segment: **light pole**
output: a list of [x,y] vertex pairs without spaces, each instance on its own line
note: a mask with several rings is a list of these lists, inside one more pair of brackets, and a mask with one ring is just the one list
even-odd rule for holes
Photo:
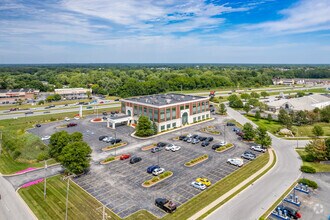
[[295,134],[296,138],[296,146],[297,144],[296,148],[298,148],[298,135],[299,131],[297,127],[295,127],[296,129],[296,136]]
[[71,175],[67,177],[68,182],[67,180],[67,185],[66,200],[66,207],[65,220],[69,219],[68,218],[68,205],[69,193],[70,179],[72,176],[75,176],[73,175]]
[[46,200],[46,194],[47,190],[46,192],[47,182],[46,178],[47,176],[47,160],[45,160],[44,171],[44,200]]
[[224,142],[226,142],[226,135],[225,131],[226,127],[226,124],[224,124],[224,131],[223,129],[224,135]]

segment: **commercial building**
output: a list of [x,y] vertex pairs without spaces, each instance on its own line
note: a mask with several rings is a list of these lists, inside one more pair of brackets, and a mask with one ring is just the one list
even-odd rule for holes
[[15,103],[20,100],[23,101],[33,101],[38,94],[39,94],[39,90],[31,89],[25,89],[21,88],[23,89],[14,89],[0,90],[0,103],[3,104]]
[[301,78],[288,79],[284,78],[275,78],[272,80],[274,85],[292,85],[296,84],[303,85],[328,85],[330,84],[330,80],[328,79],[323,79]]
[[88,92],[92,93],[92,89],[78,88],[66,88],[62,89],[56,89],[54,90],[55,94],[59,94],[60,95],[64,98],[69,99],[83,99],[88,97]]
[[136,123],[140,115],[148,116],[150,120],[154,122],[157,126],[159,132],[167,130],[196,122],[210,118],[210,114],[209,101],[208,97],[204,97],[188,95],[169,93],[171,94],[161,94],[131,98],[121,100],[121,112],[131,117],[131,123]]
[[284,109],[289,111],[312,110],[316,108],[320,108],[321,109],[329,105],[330,105],[330,97],[327,95],[317,94],[313,94],[315,95],[311,95],[300,97],[301,98],[283,99],[267,103],[269,110],[272,111],[276,112],[281,109]]

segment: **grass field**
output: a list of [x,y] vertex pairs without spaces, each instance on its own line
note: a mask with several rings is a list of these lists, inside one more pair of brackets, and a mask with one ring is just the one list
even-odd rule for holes
[[[318,162],[307,162],[303,160],[303,165],[305,166],[309,166],[315,168],[316,172],[330,172],[330,164],[322,164]],[[307,155],[307,154],[304,149],[296,149],[297,153],[303,158],[303,156]]]
[[[266,153],[257,158],[256,160],[249,163],[223,179],[204,192],[199,194],[191,200],[179,207],[175,213],[166,215],[163,219],[165,220],[170,219],[176,220],[186,219],[219,197],[224,194],[267,164],[270,155]],[[46,202],[39,202],[43,200],[43,182],[25,189],[20,189],[19,193],[39,219],[63,219],[65,214],[65,202],[66,182],[62,181],[60,176],[57,176],[47,179],[47,197]],[[88,194],[75,184],[73,182],[70,186],[69,205],[69,219],[102,219],[101,212],[95,210],[102,206],[97,200]],[[128,220],[156,220],[157,218],[150,213],[144,210],[142,210],[126,218]],[[110,219],[119,219],[119,217],[115,215],[109,210],[107,208],[107,215],[113,217]]]
[[[298,128],[298,133],[297,137],[314,137],[312,130],[315,125],[319,125],[323,128],[324,132],[324,136],[330,136],[330,123],[316,123],[312,125],[292,126],[292,131],[295,133]],[[269,122],[268,120],[262,119],[258,120],[258,121],[252,116],[245,116],[259,126],[261,126],[266,127],[268,131],[274,134],[276,134],[283,126],[279,122],[272,120],[274,121]]]

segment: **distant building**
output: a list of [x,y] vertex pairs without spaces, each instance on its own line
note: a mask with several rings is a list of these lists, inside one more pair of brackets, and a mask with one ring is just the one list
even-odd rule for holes
[[159,132],[167,130],[200,121],[205,119],[210,118],[209,97],[204,97],[188,95],[169,93],[171,94],[161,94],[131,98],[121,100],[121,112],[127,115],[132,117],[132,120],[136,123],[140,115],[148,116],[151,121],[155,122],[158,128]]
[[274,85],[292,85],[296,84],[303,85],[328,85],[330,84],[330,80],[328,79],[321,79],[303,78],[296,78],[292,79],[280,78],[275,78],[272,80]]
[[56,89],[54,90],[55,94],[59,94],[60,95],[64,98],[69,99],[83,99],[88,97],[87,93],[89,92],[92,93],[92,89],[78,88],[65,88],[63,89]]
[[330,105],[330,98],[328,95],[314,94],[315,95],[302,96],[304,97],[289,99],[283,99],[267,103],[269,110],[276,112],[281,109],[284,109],[289,111],[312,110],[316,108],[320,108],[321,109],[329,105]]
[[21,88],[23,89],[12,89],[0,90],[0,103],[4,104],[15,103],[20,100],[25,101],[33,101],[35,97],[39,95],[39,90],[31,89],[25,89]]
[[274,85],[291,85],[295,84],[295,83],[294,79],[287,79],[275,78],[272,80]]

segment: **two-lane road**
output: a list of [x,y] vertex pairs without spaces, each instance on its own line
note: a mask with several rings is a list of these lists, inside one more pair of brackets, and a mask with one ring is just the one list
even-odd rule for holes
[[[276,153],[277,158],[277,162],[273,169],[260,179],[235,197],[205,218],[208,220],[227,220],[240,219],[251,220],[258,219],[288,188],[301,174],[299,169],[301,162],[297,153],[295,152],[294,147],[296,145],[296,141],[294,141],[281,139],[271,134],[272,140],[272,145]],[[253,123],[236,111],[230,108],[226,108],[228,109],[227,113],[241,124],[245,124],[247,122]],[[300,141],[301,144],[305,144],[309,141]]]

